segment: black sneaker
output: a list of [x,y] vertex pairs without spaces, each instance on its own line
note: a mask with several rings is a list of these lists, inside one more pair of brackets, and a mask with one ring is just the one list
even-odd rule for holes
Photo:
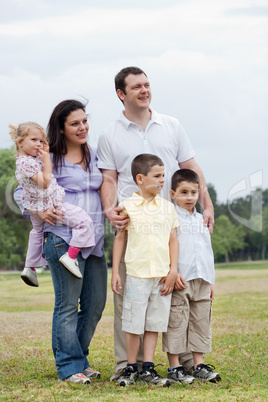
[[213,365],[209,364],[199,364],[193,372],[193,376],[198,379],[202,381],[208,381],[216,383],[217,382],[221,380],[221,377],[219,373],[212,371],[216,368]]
[[189,384],[194,382],[196,378],[188,374],[186,370],[183,366],[179,366],[172,369],[168,369],[167,376],[168,379],[173,383],[182,382],[180,383],[185,383]]
[[139,377],[140,380],[147,383],[152,384],[159,386],[167,387],[171,384],[169,379],[161,377],[154,368],[155,367],[154,364],[152,366],[148,368],[148,370],[140,372]]
[[139,375],[138,371],[134,371],[133,367],[131,366],[129,366],[124,368],[121,374],[116,380],[117,383],[121,386],[125,386],[132,385],[138,380],[139,376]]

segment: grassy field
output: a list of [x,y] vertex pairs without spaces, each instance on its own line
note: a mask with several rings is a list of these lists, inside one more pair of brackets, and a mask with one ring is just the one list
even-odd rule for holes
[[[39,401],[161,401],[250,401],[254,400],[263,401],[268,399],[268,371],[267,367],[268,338],[268,263],[229,266],[223,265],[216,268],[215,299],[213,303],[213,352],[207,356],[206,362],[215,365],[222,376],[222,381],[218,384],[205,384],[198,382],[188,386],[176,384],[164,389],[138,384],[126,389],[109,382],[114,367],[113,346],[113,314],[112,293],[109,288],[106,308],[91,345],[90,361],[93,367],[102,372],[101,378],[93,381],[90,386],[76,385],[58,381],[51,349],[51,323],[54,298],[50,273],[39,274],[40,288],[30,288],[23,283],[18,274],[0,274],[0,400]],[[168,366],[166,356],[161,350],[161,339],[159,339],[155,363],[160,363],[159,372],[164,376]]]

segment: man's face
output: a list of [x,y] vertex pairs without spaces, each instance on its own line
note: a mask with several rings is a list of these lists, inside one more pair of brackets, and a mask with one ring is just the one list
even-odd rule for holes
[[135,74],[130,74],[126,77],[125,82],[126,86],[125,87],[125,93],[119,89],[117,92],[118,96],[123,102],[126,109],[148,109],[151,101],[151,93],[150,84],[147,77],[143,74],[133,75]]

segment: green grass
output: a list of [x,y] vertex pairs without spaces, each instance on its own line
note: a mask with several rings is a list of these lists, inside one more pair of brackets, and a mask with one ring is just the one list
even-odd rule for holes
[[[161,389],[139,384],[125,389],[109,382],[114,367],[113,344],[113,311],[112,294],[109,288],[106,308],[90,347],[90,361],[93,367],[102,372],[101,378],[94,380],[90,386],[76,385],[58,381],[51,349],[51,324],[54,298],[50,273],[39,274],[40,288],[30,288],[23,283],[18,274],[0,274],[0,380],[0,401],[14,401],[153,401],[251,401],[255,399],[261,401],[268,400],[267,350],[268,310],[268,264],[246,264],[246,270],[241,271],[241,266],[227,266],[216,269],[215,299],[213,303],[213,351],[206,358],[206,362],[214,364],[223,377],[219,384],[205,384],[198,382],[187,386],[176,384],[167,389]],[[160,374],[165,375],[168,364],[166,356],[161,350],[161,339],[158,340],[155,362],[164,365],[159,367]]]
[[251,262],[253,261],[247,261],[249,262],[233,263],[228,264],[224,263],[216,264],[216,269],[220,270],[220,269],[239,270],[253,270],[251,269],[258,270],[264,270],[268,269],[268,263],[266,260],[265,262],[259,261]]

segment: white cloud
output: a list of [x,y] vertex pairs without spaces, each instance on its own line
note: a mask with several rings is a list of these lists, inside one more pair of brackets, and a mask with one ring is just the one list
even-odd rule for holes
[[153,99],[152,105],[159,111],[179,117],[197,151],[197,159],[203,169],[208,180],[214,184],[222,200],[236,181],[267,165],[266,150],[268,145],[267,132],[268,81],[267,76],[267,13],[260,14],[260,7],[267,7],[267,1],[235,0],[217,1],[213,0],[161,1],[136,2],[128,9],[120,7],[120,1],[102,3],[100,9],[98,2],[79,0],[77,4],[60,0],[53,4],[42,0],[19,2],[2,0],[10,9],[8,23],[0,23],[0,50],[2,56],[0,74],[0,109],[4,112],[0,122],[0,147],[7,147],[11,145],[7,127],[10,122],[16,123],[27,120],[36,120],[45,127],[53,107],[63,99],[84,97],[89,100],[88,109],[90,116],[90,134],[92,142],[96,143],[101,130],[117,116],[122,107],[115,94],[113,80],[115,74],[125,65],[138,65],[146,71],[152,83]]

